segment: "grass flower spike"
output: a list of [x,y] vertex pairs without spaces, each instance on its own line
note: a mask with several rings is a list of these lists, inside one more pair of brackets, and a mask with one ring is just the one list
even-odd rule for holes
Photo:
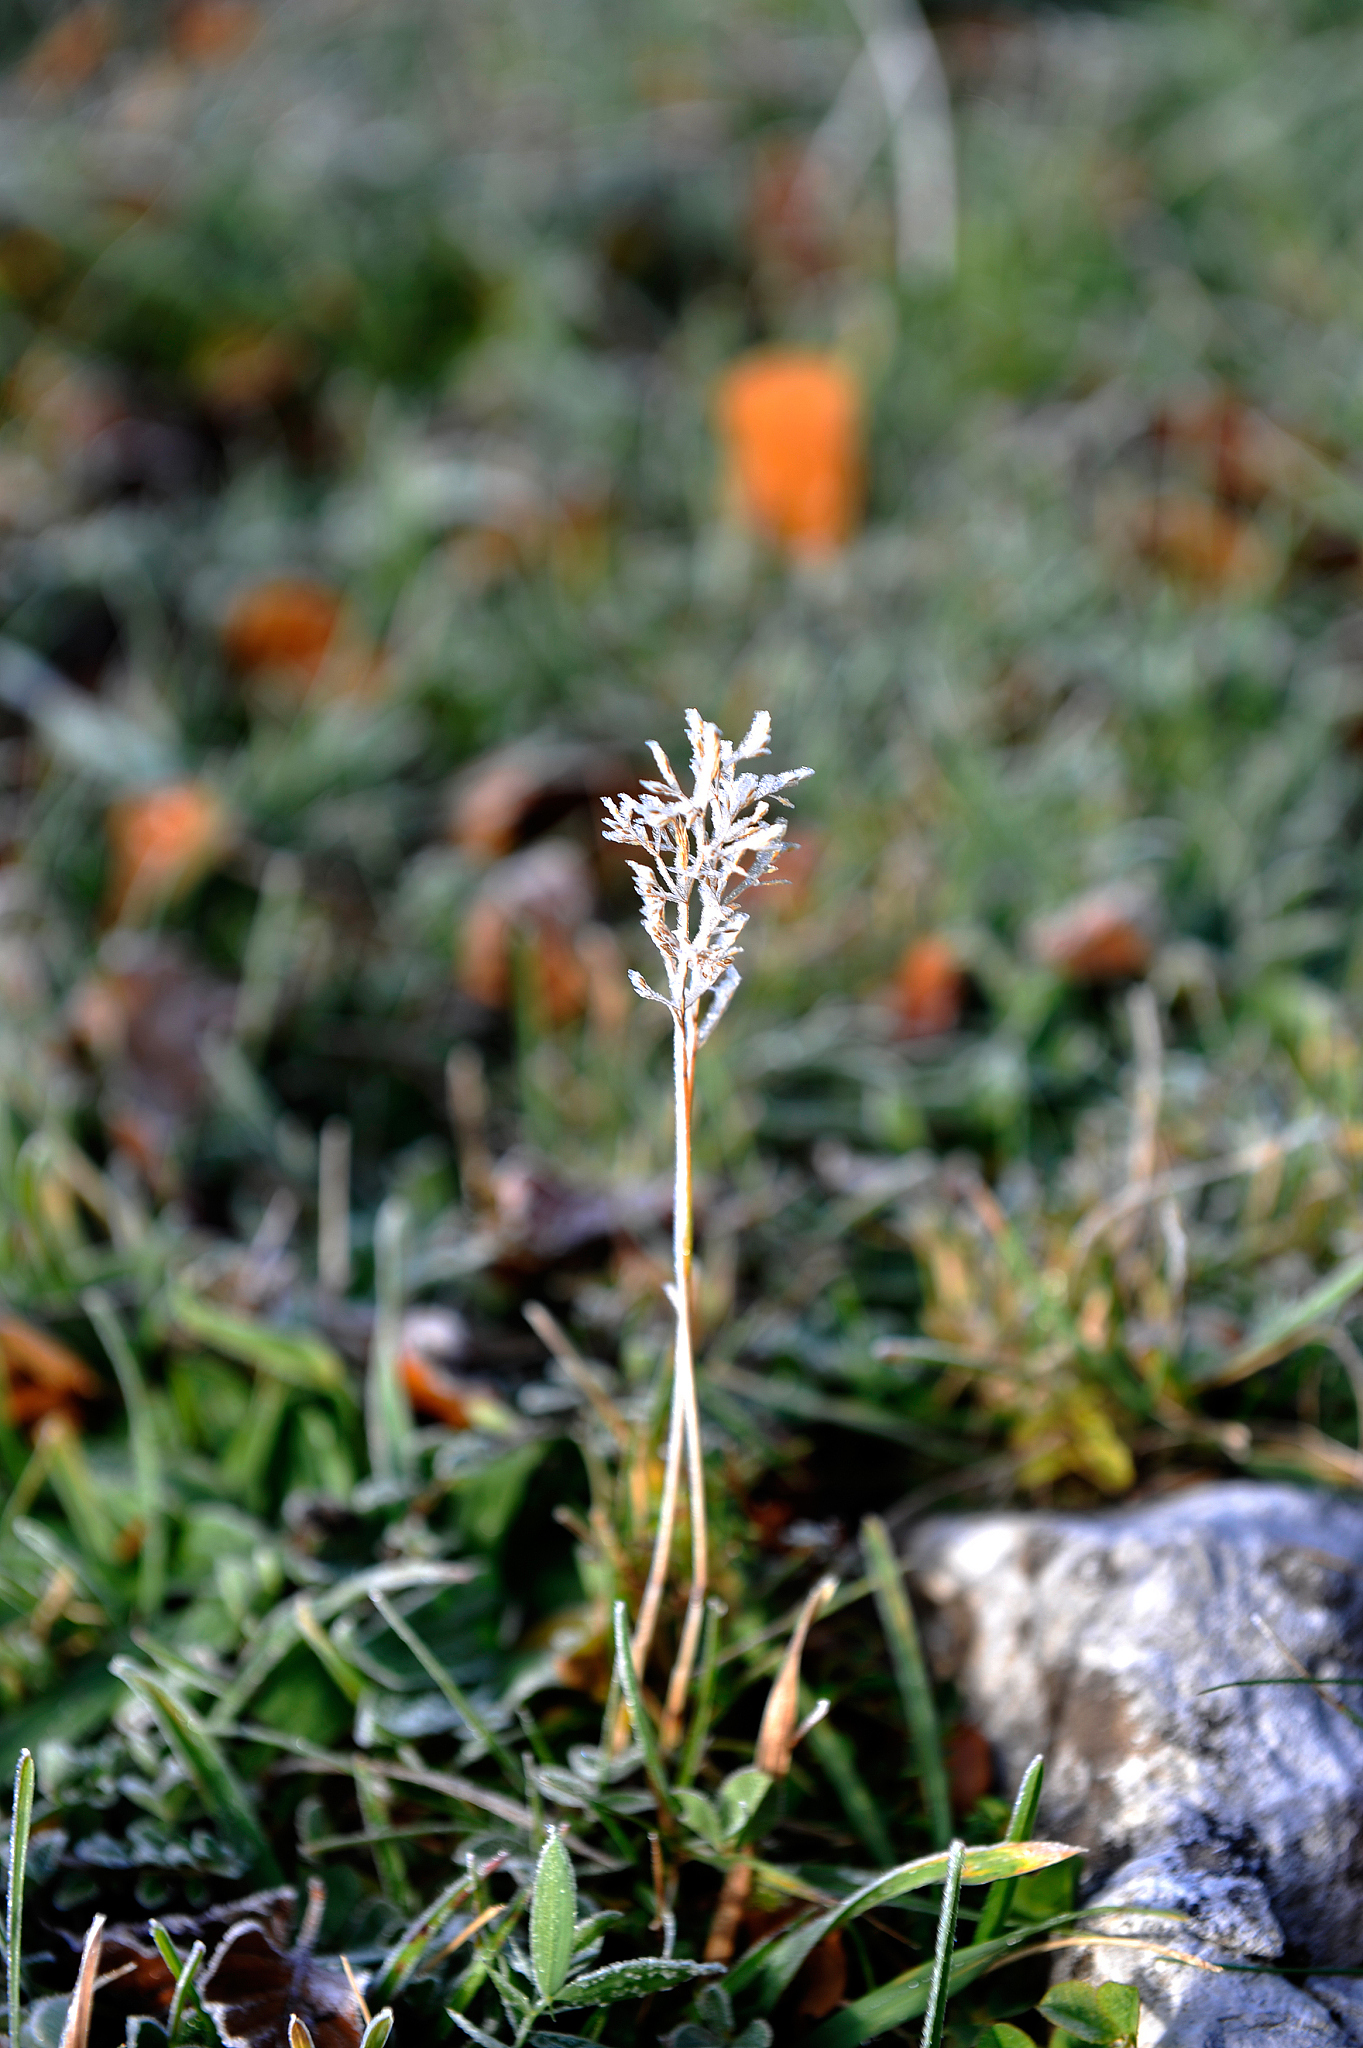
[[699,1640],[709,1577],[704,1484],[692,1341],[690,1287],[692,1236],[691,1115],[696,1056],[739,987],[738,942],[748,917],[737,901],[747,889],[770,882],[786,831],[786,819],[770,815],[772,803],[789,808],[784,789],[814,772],[804,767],[769,775],[740,770],[740,764],[767,755],[771,716],[759,711],[742,742],[735,746],[693,708],[686,715],[694,788],[686,793],[660,745],[649,743],[661,780],[643,782],[641,795],[605,799],[607,839],[640,849],[646,859],[630,861],[642,907],[642,923],[664,962],[665,994],[632,971],[630,981],[641,996],[664,1005],[672,1016],[675,1102],[674,1276],[670,1294],[676,1318],[673,1388],[663,1491],[651,1565],[632,1643],[633,1666],[641,1673],[651,1645],[666,1576],[685,1456],[692,1542],[691,1586],[681,1640],[668,1689],[663,1734],[666,1746],[675,1744]]

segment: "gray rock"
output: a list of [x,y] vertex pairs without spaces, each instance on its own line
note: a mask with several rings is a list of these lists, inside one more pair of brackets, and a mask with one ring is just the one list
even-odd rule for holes
[[1180,1917],[1103,1916],[1102,1927],[1238,1969],[1208,1971],[1129,1947],[1070,1952],[1066,1973],[1136,1982],[1143,1997],[1142,2046],[1319,2048],[1363,2041],[1363,1991],[1345,1979],[1313,1978],[1308,1989],[1253,1967],[1282,1958],[1339,1968],[1363,1963],[1363,1732],[1303,1686],[1213,1688],[1247,1678],[1291,1676],[1293,1668],[1273,1637],[1317,1677],[1363,1673],[1363,1504],[1284,1487],[1235,1483],[1187,1490],[1148,1505],[1090,1515],[1042,1513],[939,1517],[917,1526],[902,1545],[936,1669],[954,1678],[967,1714],[991,1739],[1010,1787],[1037,1751],[1048,1759],[1040,1830],[1089,1849],[1085,1893],[1095,1906],[1141,1906]]

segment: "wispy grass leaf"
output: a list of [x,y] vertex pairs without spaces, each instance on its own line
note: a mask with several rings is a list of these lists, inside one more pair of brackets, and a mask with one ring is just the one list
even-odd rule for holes
[[891,1659],[927,1807],[932,1837],[940,1848],[950,1839],[952,1822],[949,1783],[944,1761],[932,1685],[913,1615],[885,1525],[878,1516],[867,1516],[862,1525],[862,1549]]
[[264,1882],[278,1881],[276,1862],[243,1789],[223,1755],[215,1739],[193,1708],[161,1678],[125,1656],[112,1659],[110,1669],[151,1711],[166,1742],[190,1776],[218,1827]]

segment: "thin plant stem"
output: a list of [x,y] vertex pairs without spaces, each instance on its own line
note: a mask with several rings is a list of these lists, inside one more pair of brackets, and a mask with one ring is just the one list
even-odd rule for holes
[[674,1383],[684,1422],[692,1548],[692,1577],[681,1638],[666,1697],[661,1743],[667,1752],[680,1740],[682,1715],[699,1644],[708,1589],[708,1529],[692,1330],[693,1193],[691,1148],[696,1029],[693,1015],[674,1034],[674,1053],[684,1061],[677,1088],[677,1125],[674,1248],[676,1327]]
[[771,718],[758,712],[743,742],[734,747],[692,709],[685,720],[692,748],[693,791],[685,793],[660,746],[649,744],[662,779],[643,783],[643,795],[605,799],[606,839],[639,848],[647,860],[631,862],[645,930],[663,958],[666,994],[631,972],[635,992],[668,1008],[673,1020],[675,1143],[673,1306],[676,1320],[671,1403],[663,1486],[652,1558],[628,1657],[631,1678],[641,1678],[654,1635],[667,1575],[685,1460],[693,1567],[685,1616],[665,1703],[661,1746],[675,1749],[703,1625],[708,1582],[708,1545],[703,1454],[696,1386],[691,1297],[693,1202],[691,1146],[695,1056],[739,986],[737,939],[748,920],[734,899],[768,880],[785,836],[785,821],[770,816],[770,802],[790,808],[782,790],[812,772],[803,768],[765,776],[737,772],[738,763],[766,754]]

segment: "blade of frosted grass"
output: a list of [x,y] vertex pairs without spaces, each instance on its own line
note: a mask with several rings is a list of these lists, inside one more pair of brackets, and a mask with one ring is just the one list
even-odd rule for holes
[[495,1735],[486,1721],[407,1620],[379,1590],[371,1594],[372,1603],[388,1627],[407,1647],[450,1704],[483,1743],[513,1788],[519,1789],[523,1777],[515,1759]]
[[919,2048],[941,2048],[949,1990],[950,1967],[954,1945],[965,1859],[965,1847],[962,1841],[952,1841],[948,1857],[947,1873],[938,1921],[929,1998]]
[[31,1752],[24,1748],[18,1759],[15,1773],[11,1821],[6,1923],[6,1948],[9,2036],[12,2045],[20,2041],[20,2010],[23,1898],[35,1783],[35,1766]]
[[391,1197],[380,1206],[375,1221],[376,1316],[365,1387],[365,1421],[371,1471],[376,1479],[396,1484],[405,1476],[410,1460],[413,1420],[400,1373],[401,1331],[403,1300],[403,1254],[408,1212],[405,1202]]
[[177,1980],[183,1967],[183,1961],[167,1929],[159,1919],[152,1918],[148,1923],[148,1929],[160,1956],[173,1978]]
[[944,1848],[951,1838],[952,1821],[948,1780],[943,1758],[932,1687],[913,1615],[885,1525],[878,1516],[867,1516],[862,1524],[861,1537],[863,1554],[894,1671],[928,1813],[931,1837],[935,1847]]
[[[894,1849],[881,1812],[856,1766],[853,1744],[826,1718],[812,1727],[805,1740],[840,1801],[850,1826],[876,1862],[888,1866],[895,1862]],[[815,1703],[808,1686],[802,1686],[800,1697],[801,1712],[806,1715]]]
[[372,1837],[372,1853],[376,1872],[384,1897],[404,1912],[411,1912],[415,1904],[408,1878],[404,1853],[388,1831],[391,1818],[385,1780],[358,1761],[352,1770],[361,1816]]
[[[1004,1838],[1005,1842],[1019,1842],[1030,1838],[1034,1827],[1044,1779],[1044,1760],[1039,1754],[1028,1766],[1017,1792]],[[974,1935],[975,1945],[987,1942],[1002,1931],[1016,1891],[1017,1878],[997,1880],[987,1894]]]
[[153,1412],[138,1360],[122,1328],[111,1300],[102,1289],[86,1290],[81,1303],[114,1368],[125,1405],[143,1534],[140,1550],[137,1605],[144,1615],[155,1615],[163,1604],[167,1561],[167,1542],[161,1466]]
[[166,2023],[169,2048],[175,2048],[184,2007],[206,1954],[204,1941],[196,1940],[177,1975]]
[[[854,1893],[786,1930],[779,1930],[750,1947],[730,1970],[725,1987],[732,1995],[753,1993],[759,2011],[769,2011],[791,1982],[809,1954],[822,1939],[866,1913],[905,1896],[946,1881],[948,1854],[938,1850],[876,1875]],[[1046,1868],[1084,1853],[1070,1844],[1039,1841],[1000,1845],[967,1851],[963,1881],[986,1885],[1002,1877]],[[757,1874],[768,1880],[771,1872],[759,1865]]]
[[205,1724],[183,1698],[155,1674],[126,1657],[112,1659],[109,1669],[151,1710],[167,1744],[186,1769],[214,1819],[229,1841],[267,1881],[277,1881],[277,1867],[264,1835],[250,1807],[244,1791]]
[[360,1674],[344,1658],[330,1636],[318,1620],[305,1596],[296,1602],[296,1616],[300,1635],[313,1651],[336,1686],[353,1707],[357,1705],[362,1695],[364,1682]]
[[656,1732],[644,1706],[630,1648],[627,1612],[624,1601],[617,1601],[614,1608],[615,1668],[633,1732],[642,1752],[646,1775],[657,1797],[670,1811],[675,1811],[675,1803],[665,1781]]
[[724,1602],[713,1596],[707,1602],[705,1622],[696,1686],[696,1697],[689,1729],[680,1762],[677,1783],[685,1787],[691,1784],[705,1755],[713,1713],[715,1680],[718,1662],[720,1624],[727,1610]]

